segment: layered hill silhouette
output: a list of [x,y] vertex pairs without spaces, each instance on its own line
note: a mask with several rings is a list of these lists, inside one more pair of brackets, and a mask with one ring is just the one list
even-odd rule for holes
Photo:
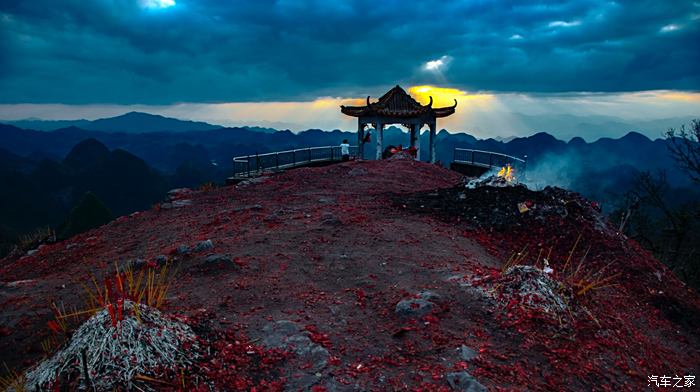
[[[164,260],[177,269],[161,312],[196,333],[198,344],[186,346],[193,364],[185,369],[162,369],[158,364],[146,366],[139,381],[155,388],[195,388],[205,382],[216,390],[329,390],[348,391],[417,389],[427,391],[470,390],[596,390],[637,391],[647,387],[649,374],[692,376],[700,366],[700,298],[648,252],[610,227],[596,205],[571,192],[555,188],[534,191],[519,187],[466,189],[459,175],[444,168],[398,157],[387,160],[350,162],[315,168],[301,168],[239,184],[206,191],[184,192],[176,199],[59,242],[0,261],[0,360],[20,372],[39,362],[44,355],[36,347],[55,332],[45,326],[54,317],[48,307],[54,302],[81,309],[82,286],[92,275],[114,288],[113,271],[135,265],[156,272]],[[89,155],[111,159],[97,143],[89,142],[76,149],[72,162]],[[60,381],[66,385],[80,385],[79,367],[69,364],[76,371]],[[85,357],[94,358],[100,347],[86,345]],[[173,325],[158,324],[166,337]]]
[[156,132],[171,132],[198,131],[216,129],[222,127],[202,122],[182,120],[147,113],[137,112],[131,112],[118,116],[94,120],[61,120],[55,121],[34,119],[5,122],[9,124],[22,128],[44,131],[51,131],[71,127],[78,127],[82,129],[106,132],[141,133]]
[[[248,127],[226,128],[140,113],[129,113],[119,117],[88,122],[100,130],[83,129],[87,122],[49,132],[18,128],[12,125],[0,124],[0,174],[9,186],[0,192],[3,208],[0,232],[6,244],[38,227],[55,227],[62,223],[84,193],[91,191],[116,215],[131,213],[163,198],[167,189],[179,187],[197,187],[206,182],[223,183],[231,173],[233,156],[326,145],[336,145],[343,139],[355,140],[353,132],[310,130],[300,133]],[[638,173],[665,171],[671,190],[666,195],[670,206],[680,206],[698,196],[683,172],[679,170],[668,152],[668,141],[663,139],[652,140],[634,131],[619,139],[603,138],[589,143],[578,137],[566,142],[541,132],[528,137],[504,139],[478,139],[466,133],[451,133],[443,130],[438,133],[437,157],[445,166],[452,160],[455,147],[498,152],[528,158],[528,171],[523,179],[534,188],[557,185],[579,192],[601,203],[607,213],[621,207],[625,193],[633,189]],[[385,129],[385,145],[405,144],[409,136],[397,127]],[[426,132],[421,137],[421,146],[428,146],[428,136]],[[373,158],[371,142],[365,158]],[[117,130],[134,126],[124,131]]]
[[[62,227],[67,224],[68,214],[89,193],[102,203],[117,216],[148,208],[157,201],[161,200],[172,184],[171,179],[153,169],[145,162],[131,153],[119,149],[111,150],[95,139],[86,139],[73,147],[62,161],[45,159],[30,167],[21,159],[9,153],[4,154],[3,164],[0,168],[0,176],[4,185],[0,191],[0,221],[3,225],[2,242],[6,248],[20,235],[39,227]],[[75,229],[58,231],[65,236],[77,233]]]
[[[15,184],[12,191],[6,190],[3,196],[6,219],[2,220],[4,232],[23,233],[37,226],[58,225],[85,191],[91,191],[116,214],[130,213],[160,199],[168,187],[195,187],[206,182],[222,183],[231,174],[233,156],[324,145],[336,145],[343,139],[355,140],[353,132],[310,130],[296,134],[289,131],[272,132],[268,129],[224,128],[140,113],[129,113],[118,117],[90,122],[97,130],[84,129],[86,122],[48,132],[25,129],[0,123],[0,171],[8,184]],[[620,197],[633,186],[635,176],[642,171],[665,171],[671,187],[685,191],[669,192],[672,204],[679,205],[696,194],[688,187],[688,179],[676,166],[668,152],[666,139],[651,140],[634,131],[619,139],[605,138],[589,143],[578,137],[566,142],[557,139],[546,133],[538,133],[531,136],[504,140],[480,139],[465,133],[450,133],[444,130],[438,133],[437,156],[444,165],[452,161],[454,147],[493,151],[528,158],[527,180],[532,186],[559,185],[574,190],[602,203],[607,212],[617,207]],[[407,134],[391,126],[385,132],[385,144],[399,145],[407,143]],[[421,137],[421,146],[429,144],[425,132]],[[367,159],[374,155],[372,148],[367,148]]]
[[[61,160],[78,142],[93,137],[111,149],[122,149],[134,154],[156,169],[179,178],[175,186],[191,186],[208,181],[222,183],[231,173],[233,156],[261,153],[314,146],[336,145],[343,139],[355,140],[353,132],[310,130],[296,134],[289,131],[269,132],[265,130],[246,128],[223,128],[194,131],[135,133],[91,131],[75,127],[64,128],[51,132],[31,131],[0,123],[0,145],[14,154],[37,161],[46,158]],[[665,171],[670,187],[687,189],[690,185],[687,176],[679,170],[668,152],[668,141],[664,139],[651,140],[634,131],[618,139],[604,138],[589,143],[577,136],[566,143],[542,132],[530,136],[503,140],[479,139],[464,133],[450,133],[443,130],[438,133],[437,157],[445,166],[452,160],[454,147],[493,151],[528,158],[528,170],[535,186],[558,185],[580,192],[591,198],[602,202],[607,210],[613,207],[622,194],[626,192],[636,175],[644,171]],[[385,132],[385,145],[407,144],[408,136],[398,128],[390,127]],[[428,145],[428,134],[424,133],[420,137],[422,146]],[[366,148],[366,159],[375,156],[371,148]],[[675,204],[682,203],[681,199],[670,201]],[[685,192],[670,192],[680,196]]]
[[[323,145],[337,145],[343,139],[355,140],[353,132],[310,130],[296,134],[289,131],[278,131],[248,127],[222,128],[206,124],[199,128],[195,123],[139,113],[130,113],[123,116],[93,122],[103,121],[112,125],[90,129],[82,124],[58,129],[52,132],[31,131],[10,125],[0,124],[0,145],[15,154],[25,156],[61,158],[77,143],[88,138],[95,138],[110,148],[124,149],[140,157],[157,169],[172,173],[183,162],[194,158],[230,168],[230,161],[233,156]],[[541,132],[528,137],[513,138],[505,141],[493,139],[478,139],[465,133],[450,133],[444,130],[438,133],[437,155],[439,160],[446,163],[451,161],[454,147],[472,148],[489,151],[501,152],[517,156],[527,156],[533,165],[544,162],[551,157],[574,156],[584,164],[595,162],[593,169],[598,168],[605,170],[612,166],[624,164],[636,167],[640,170],[671,169],[673,162],[667,153],[666,141],[662,139],[652,140],[636,132],[631,132],[619,139],[605,138],[589,143],[578,137],[566,142],[558,140],[546,133]],[[385,144],[407,144],[407,135],[398,128],[390,127],[385,132]],[[105,130],[123,128],[135,117],[145,119],[142,124],[115,132]],[[424,132],[421,136],[421,145],[427,145],[428,134]],[[683,176],[671,177],[672,181],[681,181]],[[367,152],[369,158],[373,153],[370,147]]]
[[[630,131],[635,130],[643,133],[659,135],[669,127],[676,127],[680,124],[689,123],[693,118],[692,116],[643,120],[624,120],[620,118],[610,116],[588,115],[583,116],[571,115],[530,115],[519,113],[511,113],[512,119],[518,125],[520,131],[526,133],[549,132],[555,132],[565,139],[569,139],[592,134],[596,135],[605,134],[617,136],[621,136]],[[222,128],[222,126],[194,121],[183,120],[140,112],[130,112],[123,115],[95,120],[52,120],[30,119],[12,121],[0,120],[0,123],[10,124],[21,128],[45,131],[52,131],[73,126],[88,130],[131,133],[195,131]],[[277,132],[275,128],[252,126],[244,126],[249,130],[266,133]],[[509,140],[515,137],[496,137],[497,140]],[[488,130],[479,129],[481,134]]]

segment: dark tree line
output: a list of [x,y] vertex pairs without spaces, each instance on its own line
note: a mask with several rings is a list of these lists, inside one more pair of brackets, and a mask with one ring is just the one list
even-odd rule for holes
[[680,170],[687,174],[693,185],[686,189],[671,188],[666,180],[666,172],[643,172],[636,177],[634,189],[627,193],[622,207],[613,216],[613,220],[618,222],[621,230],[651,251],[683,280],[696,289],[700,289],[700,201],[696,195],[700,195],[700,119],[692,120],[690,127],[682,126],[678,129],[669,129],[665,134],[668,144],[669,152],[676,162]]
[[666,132],[666,136],[670,143],[669,148],[670,152],[679,165],[689,176],[696,184],[700,184],[700,119],[694,119],[687,130],[685,126],[681,126],[679,130],[670,129]]

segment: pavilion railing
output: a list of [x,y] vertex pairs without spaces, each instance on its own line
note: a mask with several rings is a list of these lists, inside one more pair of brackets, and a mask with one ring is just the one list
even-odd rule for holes
[[492,168],[502,167],[508,164],[512,166],[516,171],[525,172],[527,168],[527,156],[520,158],[500,153],[479,150],[458,148],[454,148],[453,157],[454,162]]
[[[233,160],[233,177],[249,177],[260,173],[266,170],[278,170],[307,165],[311,163],[330,161],[340,161],[342,158],[340,146],[324,146],[320,147],[312,147],[275,152],[234,157]],[[354,156],[357,148],[356,146],[350,146],[350,156]]]

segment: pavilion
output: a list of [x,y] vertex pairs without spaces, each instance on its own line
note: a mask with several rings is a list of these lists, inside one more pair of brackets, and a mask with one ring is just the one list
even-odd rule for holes
[[429,148],[429,161],[433,164],[436,160],[435,144],[436,140],[436,119],[454,114],[457,103],[456,98],[453,106],[437,108],[432,107],[433,100],[431,96],[428,105],[421,105],[404,90],[400,86],[396,85],[375,102],[371,104],[369,95],[365,106],[341,106],[341,113],[358,118],[358,156],[363,157],[364,149],[365,127],[372,124],[376,131],[376,158],[381,160],[383,149],[383,129],[385,125],[394,124],[401,124],[410,130],[410,146],[418,148],[416,141],[420,142],[419,138],[421,127],[426,124],[430,127]]

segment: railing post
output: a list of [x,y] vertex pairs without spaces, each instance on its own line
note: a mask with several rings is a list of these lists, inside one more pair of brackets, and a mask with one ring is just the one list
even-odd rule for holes
[[309,146],[308,151],[308,162],[310,163],[312,161],[311,156],[311,149]]
[[276,161],[276,170],[279,170],[279,153],[275,153]]
[[331,161],[335,160],[334,159],[334,149],[331,145],[330,149],[331,157]]
[[247,167],[246,174],[247,172],[246,177],[250,177],[250,155],[248,155],[246,159]]
[[475,152],[473,149],[471,152],[472,157],[471,158],[471,163],[473,166],[474,162],[474,158]]
[[258,172],[261,173],[262,171],[261,165],[260,164],[260,160],[258,152],[256,152],[256,167]]
[[456,157],[457,149],[456,147],[453,147],[453,162],[456,161]]
[[292,150],[293,156],[293,167],[297,166],[296,165],[296,150],[294,149]]

